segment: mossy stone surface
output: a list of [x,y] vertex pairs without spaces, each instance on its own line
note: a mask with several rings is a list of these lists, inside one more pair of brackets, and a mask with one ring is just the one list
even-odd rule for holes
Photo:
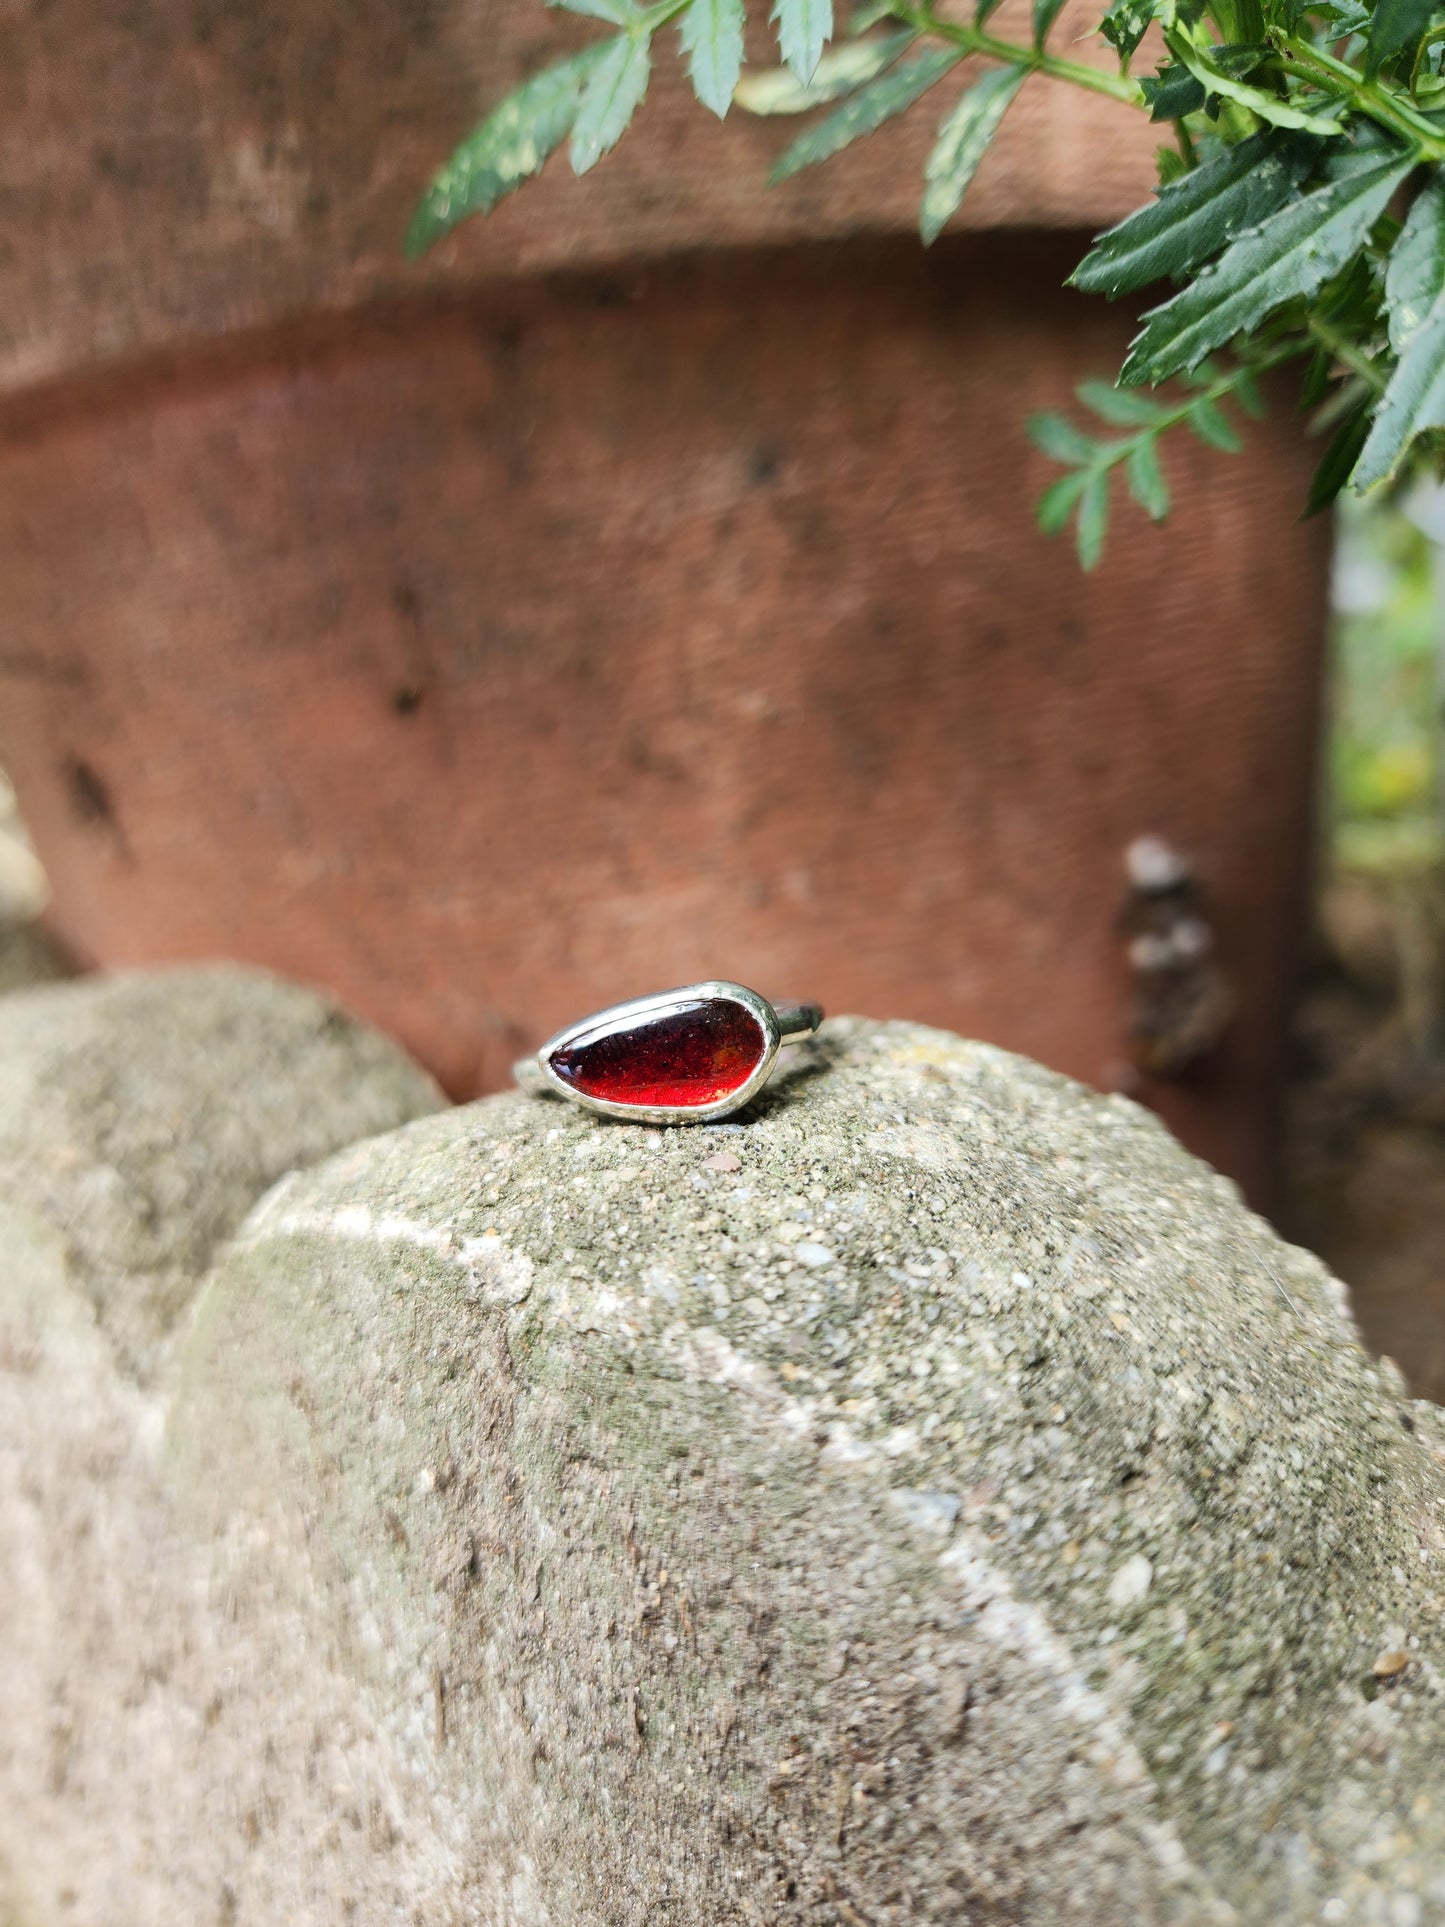
[[[169,1423],[171,1466],[196,1538],[214,1535],[238,1627],[303,1626],[328,1696],[351,1687],[353,1808],[387,1820],[336,1830],[334,1794],[273,1748],[274,1794],[261,1833],[216,1842],[241,1917],[327,1918],[323,1894],[358,1917],[628,1927],[645,1922],[1424,1922],[1445,1916],[1445,1772],[1441,1766],[1442,1428],[1356,1341],[1339,1284],[1276,1236],[1147,1116],[1001,1052],[916,1026],[840,1020],[795,1056],[793,1070],[735,1124],[672,1132],[607,1123],[536,1096],[496,1097],[357,1147],[272,1192],[205,1289],[187,1338]],[[235,1693],[214,1738],[236,1763],[268,1705],[281,1731],[301,1731],[306,1671]]]

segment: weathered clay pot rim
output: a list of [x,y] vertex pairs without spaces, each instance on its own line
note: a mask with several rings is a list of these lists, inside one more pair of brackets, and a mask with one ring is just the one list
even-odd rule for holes
[[[6,391],[0,388],[0,437],[13,442],[76,420],[145,409],[168,393],[191,393],[293,362],[314,370],[351,355],[406,347],[416,327],[494,325],[499,331],[526,321],[541,307],[593,309],[677,293],[721,263],[742,275],[755,275],[774,264],[814,270],[823,278],[849,262],[861,269],[914,255],[939,288],[957,292],[961,257],[988,257],[1005,274],[1020,255],[1057,251],[1063,266],[1093,238],[1089,229],[1040,226],[965,230],[943,237],[925,255],[915,237],[885,229],[802,244],[783,242],[627,256],[537,275],[520,270],[467,284],[431,286],[218,333],[196,333]],[[1079,303],[1098,299],[1079,294]]]

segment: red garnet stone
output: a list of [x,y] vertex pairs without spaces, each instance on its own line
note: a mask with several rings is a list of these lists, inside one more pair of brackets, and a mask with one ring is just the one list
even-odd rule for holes
[[548,1061],[559,1078],[582,1095],[607,1102],[653,1108],[689,1109],[707,1106],[734,1093],[748,1081],[765,1056],[766,1038],[760,1023],[743,1005],[729,998],[685,998],[640,1017],[604,1020],[554,1051]]

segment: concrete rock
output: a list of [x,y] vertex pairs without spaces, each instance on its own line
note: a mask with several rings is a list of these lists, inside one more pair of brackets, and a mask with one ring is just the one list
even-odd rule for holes
[[214,1919],[215,1882],[192,1894],[174,1863],[140,1883],[131,1869],[147,1860],[146,1815],[168,1801],[204,1834],[205,1820],[167,1770],[201,1708],[180,1708],[164,1688],[164,1658],[174,1645],[195,1651],[201,1671],[220,1677],[206,1618],[195,1605],[205,1566],[172,1530],[167,1492],[155,1473],[163,1410],[154,1382],[174,1323],[216,1249],[267,1185],[297,1165],[438,1106],[436,1087],[393,1046],[344,1017],[328,999],[252,972],[221,969],[104,980],[17,994],[0,1003],[0,1755],[0,1924],[19,1927],[70,1917],[92,1896],[79,1865],[90,1858],[125,1869],[88,1917],[115,1923]]
[[[50,1720],[48,1765],[0,1802],[24,1905],[77,1920],[417,1921],[633,1927],[633,1923],[1427,1921],[1445,1909],[1440,1616],[1443,1428],[1356,1344],[1337,1283],[1274,1235],[1145,1115],[999,1052],[914,1026],[834,1022],[741,1124],[674,1133],[605,1123],[540,1098],[503,1097],[418,1122],[279,1185],[254,1213],[199,1298],[160,1398],[126,1419],[166,1468],[170,1494],[90,1522],[109,1542],[29,1582],[71,1654],[64,1686],[16,1704],[12,1735]],[[58,1261],[40,1239],[21,1268],[43,1297]]]
[[0,1003],[0,1210],[33,1214],[64,1237],[69,1277],[95,1304],[100,1320],[133,1367],[144,1372],[215,1249],[271,1184],[294,1168],[439,1107],[436,1086],[392,1044],[348,1017],[327,997],[252,971],[220,967],[94,979],[20,993]]

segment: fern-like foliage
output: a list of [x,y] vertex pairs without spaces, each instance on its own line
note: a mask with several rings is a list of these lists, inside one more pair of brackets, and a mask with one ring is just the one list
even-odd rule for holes
[[[1160,152],[1157,196],[1095,242],[1070,279],[1077,288],[1113,299],[1157,291],[1115,382],[1086,382],[1077,393],[1089,427],[1050,413],[1029,424],[1036,446],[1065,470],[1039,501],[1039,523],[1048,534],[1073,526],[1082,565],[1099,562],[1118,481],[1151,519],[1170,510],[1160,440],[1179,427],[1221,452],[1240,447],[1238,415],[1257,412],[1260,376],[1292,363],[1324,444],[1306,512],[1324,508],[1342,488],[1384,484],[1445,449],[1445,0],[1114,0],[1097,29],[1111,60],[1081,60],[1049,47],[1062,0],[1033,0],[1027,41],[999,38],[989,24],[999,0],[976,0],[972,19],[938,12],[934,0],[871,0],[836,39],[832,0],[771,0],[780,63],[753,73],[743,69],[746,0],[559,0],[610,29],[606,38],[536,74],[498,104],[437,175],[414,217],[407,247],[418,254],[467,215],[487,212],[564,148],[579,175],[598,163],[624,133],[644,99],[663,29],[677,28],[676,48],[706,109],[811,117],[773,167],[777,182],[820,164],[944,87],[947,97],[921,183],[919,231],[930,243],[957,214],[993,138],[1025,83],[1037,73],[1129,103],[1174,132]],[[954,69],[976,62],[959,87]]]

